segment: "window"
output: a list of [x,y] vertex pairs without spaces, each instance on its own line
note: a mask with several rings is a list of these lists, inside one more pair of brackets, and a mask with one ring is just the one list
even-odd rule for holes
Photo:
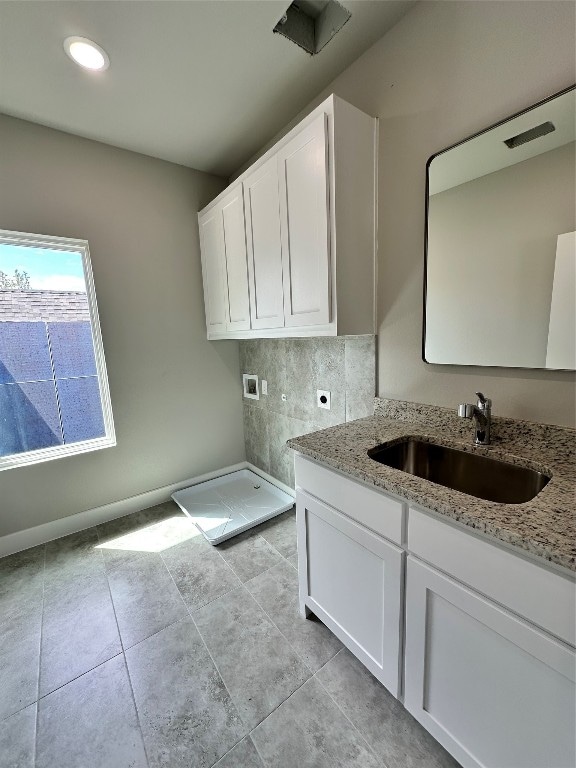
[[109,392],[87,241],[27,234],[0,230],[0,470],[111,446],[116,444]]

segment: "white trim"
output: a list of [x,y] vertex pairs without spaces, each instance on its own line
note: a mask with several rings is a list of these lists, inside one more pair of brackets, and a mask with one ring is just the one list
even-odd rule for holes
[[[294,338],[328,336],[337,336],[337,326],[336,321],[326,325],[299,327],[282,327],[263,329],[254,329],[243,331],[225,332],[219,333],[209,332],[207,336],[208,340],[250,339],[273,338]],[[372,334],[359,334],[362,335],[374,335]]]
[[0,537],[0,558],[86,529],[156,505],[170,500],[173,492],[243,469],[249,469],[294,498],[296,491],[249,462],[244,461],[190,479],[155,489],[105,505],[91,509],[30,528]]
[[113,437],[103,437],[91,440],[72,443],[66,443],[36,450],[32,450],[0,457],[0,471],[6,470],[15,467],[37,464],[46,461],[89,452],[116,446],[116,439]]
[[0,537],[0,558],[94,526],[156,505],[170,500],[173,493],[184,488],[245,468],[250,468],[275,484],[281,486],[276,480],[264,475],[261,471],[244,461],[237,464],[206,473],[202,475],[152,490],[105,505],[91,509],[30,528]]

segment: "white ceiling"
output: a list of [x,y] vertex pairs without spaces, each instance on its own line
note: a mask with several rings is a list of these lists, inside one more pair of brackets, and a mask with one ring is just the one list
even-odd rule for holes
[[[75,0],[71,2],[36,0],[5,0],[0,3],[0,112],[212,173],[229,176],[271,138],[341,72],[398,21],[412,6],[415,0],[342,0],[353,15],[348,23],[317,56],[312,57],[272,30],[291,0]],[[110,57],[111,67],[103,73],[86,72],[73,64],[63,51],[63,39],[74,35],[88,37],[102,46]]]

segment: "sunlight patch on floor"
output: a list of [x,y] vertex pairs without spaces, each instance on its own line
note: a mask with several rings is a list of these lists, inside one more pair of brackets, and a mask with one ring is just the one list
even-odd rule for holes
[[159,522],[99,544],[96,548],[131,551],[150,552],[159,552],[201,535],[197,527],[187,518],[183,516],[177,516]]

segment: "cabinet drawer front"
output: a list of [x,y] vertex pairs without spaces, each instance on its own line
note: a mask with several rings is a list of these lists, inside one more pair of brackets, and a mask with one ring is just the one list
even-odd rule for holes
[[295,458],[296,488],[301,488],[339,510],[349,517],[393,542],[400,545],[403,540],[403,523],[406,504],[385,494],[371,489],[340,474],[334,470],[328,469],[297,454]]
[[403,552],[326,505],[302,492],[297,493],[297,514],[299,534],[299,574],[301,598],[394,695],[398,695],[399,679],[401,581]]
[[284,326],[281,242],[277,158],[272,157],[244,180],[246,211],[246,228],[248,251],[248,268],[251,297],[251,314],[252,328],[275,328]]
[[408,549],[412,553],[532,622],[571,645],[576,645],[576,586],[573,580],[514,554],[509,550],[480,539],[475,535],[410,507],[408,526]]
[[565,768],[575,765],[574,719],[576,715],[575,654],[568,647],[446,576],[408,556],[406,602],[405,707],[464,765],[486,768],[539,768],[546,766]]

